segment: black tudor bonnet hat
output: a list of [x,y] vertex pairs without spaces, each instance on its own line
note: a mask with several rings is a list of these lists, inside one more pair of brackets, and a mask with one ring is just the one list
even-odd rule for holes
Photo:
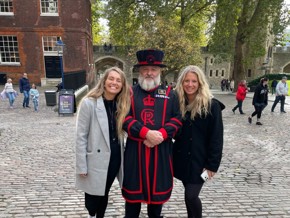
[[136,52],[137,60],[138,60],[138,64],[134,65],[134,67],[147,66],[158,66],[162,68],[167,67],[161,62],[163,61],[164,53],[163,51],[154,49],[147,49],[145,50],[140,50]]

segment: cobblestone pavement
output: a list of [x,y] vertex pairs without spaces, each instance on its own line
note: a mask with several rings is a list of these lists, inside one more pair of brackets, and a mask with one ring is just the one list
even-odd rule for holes
[[[49,217],[54,218],[72,218],[87,217],[83,199],[83,193],[74,188],[75,126],[76,116],[59,116],[54,107],[46,106],[44,94],[44,90],[40,90],[41,92],[39,112],[33,112],[33,108],[27,109],[22,109],[22,94],[16,99],[16,109],[8,109],[8,101],[0,101],[0,170],[1,174],[0,185],[0,218],[28,217],[39,218]],[[216,92],[215,97],[222,101],[227,107],[223,112],[224,122],[224,147],[222,163],[219,172],[214,179],[206,183],[203,188],[201,194],[203,205],[204,217],[290,217],[290,144],[289,140],[290,120],[290,104],[286,105],[285,109],[289,113],[283,114],[270,112],[271,101],[262,115],[263,126],[257,126],[254,121],[250,126],[247,121],[247,115],[254,111],[251,102],[251,97],[245,100],[243,108],[246,115],[233,114],[231,110],[236,103],[234,95]],[[163,212],[164,217],[186,217],[186,211],[183,200],[183,189],[181,183],[176,180],[172,196],[169,202],[164,205]],[[113,218],[124,217],[124,204],[117,182],[115,182],[111,191],[106,217]],[[146,208],[143,204],[140,217],[146,217]],[[275,111],[279,111],[278,104]]]

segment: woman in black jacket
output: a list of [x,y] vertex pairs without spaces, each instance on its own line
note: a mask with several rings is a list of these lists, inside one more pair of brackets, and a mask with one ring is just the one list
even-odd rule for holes
[[188,66],[181,71],[177,83],[176,90],[178,94],[183,121],[183,126],[180,132],[175,139],[173,151],[173,156],[174,176],[178,179],[182,181],[185,189],[185,200],[188,216],[190,218],[198,218],[202,217],[202,204],[199,195],[204,182],[200,175],[206,170],[209,180],[213,177],[218,170],[222,158],[223,140],[223,131],[222,110],[226,107],[220,102],[213,98],[204,74],[200,68],[196,66]]
[[248,121],[251,125],[252,121],[252,119],[256,114],[257,116],[257,120],[256,125],[262,125],[262,123],[260,121],[261,116],[263,109],[267,106],[268,102],[268,82],[268,78],[262,78],[259,85],[256,87],[252,103],[255,109],[255,111],[248,117]]

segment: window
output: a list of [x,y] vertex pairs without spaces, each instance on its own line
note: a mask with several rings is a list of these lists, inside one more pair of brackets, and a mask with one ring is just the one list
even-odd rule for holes
[[40,0],[41,2],[41,14],[50,15],[58,15],[58,0]]
[[216,70],[216,77],[218,77],[218,72],[220,71]]
[[3,36],[4,35],[0,36],[0,54],[1,60],[0,58],[0,63],[20,63],[19,53],[18,48],[18,44],[17,37],[15,36],[5,35]]
[[57,51],[57,47],[55,46],[57,41],[60,40],[60,37],[54,36],[43,36],[43,51],[46,52],[53,52]]
[[248,69],[247,74],[248,77],[251,77],[251,69]]
[[210,77],[212,77],[213,73],[212,69],[211,71],[210,69]]
[[222,75],[220,76],[224,77],[225,72],[226,71],[222,70]]
[[13,0],[0,0],[0,15],[9,15],[9,14],[13,15]]

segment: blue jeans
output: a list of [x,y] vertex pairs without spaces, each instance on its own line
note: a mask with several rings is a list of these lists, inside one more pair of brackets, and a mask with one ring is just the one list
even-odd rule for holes
[[24,99],[23,100],[23,107],[28,107],[29,105],[29,90],[23,90]]
[[38,101],[39,103],[38,97],[36,97],[32,99],[34,106],[34,110],[37,111],[38,111]]
[[10,105],[12,108],[15,98],[15,94],[13,92],[10,92],[6,93],[6,94],[9,100]]

